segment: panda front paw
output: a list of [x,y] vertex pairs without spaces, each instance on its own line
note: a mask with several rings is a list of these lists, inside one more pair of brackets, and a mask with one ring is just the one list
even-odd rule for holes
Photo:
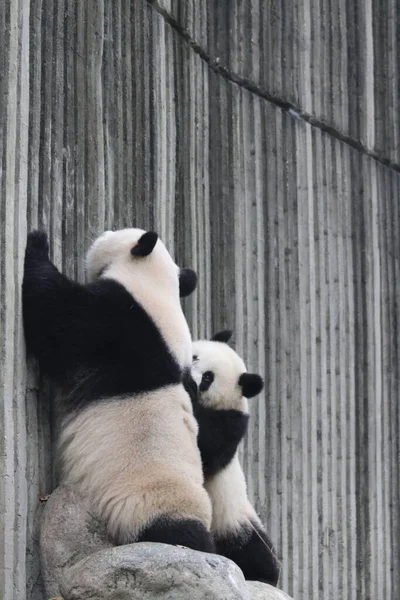
[[33,250],[40,253],[42,255],[47,257],[49,252],[49,248],[48,237],[45,231],[39,230],[35,230],[28,234],[27,243],[27,250]]

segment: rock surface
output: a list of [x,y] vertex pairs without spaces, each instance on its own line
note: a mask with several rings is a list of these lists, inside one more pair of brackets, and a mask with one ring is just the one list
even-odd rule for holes
[[266,584],[256,581],[248,581],[246,583],[248,591],[250,596],[250,600],[292,600],[286,593],[278,589]]
[[80,561],[71,567],[66,568],[60,586],[61,594],[65,600],[82,600],[86,598],[93,600],[190,600],[251,600],[242,572],[234,563],[223,557],[163,544],[139,543],[100,551]]
[[70,565],[91,554],[102,549],[111,548],[112,544],[108,540],[104,526],[90,513],[88,504],[83,497],[76,493],[73,489],[65,487],[59,487],[51,495],[48,500],[44,511],[41,525],[40,540],[41,569],[46,595],[46,599],[59,596],[60,592],[59,584],[61,580],[64,569]]

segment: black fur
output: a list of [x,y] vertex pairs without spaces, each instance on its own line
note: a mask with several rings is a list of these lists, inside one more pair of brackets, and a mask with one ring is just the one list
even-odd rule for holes
[[158,238],[158,234],[154,232],[151,231],[144,233],[138,241],[136,245],[131,249],[131,254],[135,256],[141,257],[145,257],[151,254],[157,242]]
[[186,268],[181,268],[179,275],[179,285],[180,297],[186,297],[190,295],[195,289],[197,285],[197,274],[193,270]]
[[193,519],[176,519],[164,516],[155,520],[147,527],[141,533],[137,541],[140,542],[158,542],[184,546],[198,551],[214,553],[215,547],[212,541],[210,534],[202,523]]
[[230,340],[233,334],[233,331],[229,330],[224,330],[220,332],[215,334],[211,339],[213,341],[217,341],[221,342],[226,343]]
[[118,282],[105,279],[85,286],[68,280],[49,260],[47,237],[43,232],[34,232],[28,235],[23,286],[23,313],[26,343],[28,352],[37,358],[42,372],[64,391],[69,399],[66,409],[72,410],[104,397],[152,390],[182,381],[182,374],[179,366],[169,351],[157,327],[142,307]]
[[200,381],[199,390],[200,392],[204,392],[208,390],[216,377],[212,371],[207,371],[203,373],[201,383]]
[[187,393],[189,394],[192,403],[198,402],[198,389],[197,385],[192,376],[190,367],[187,367],[183,373],[183,384]]
[[203,406],[200,402],[193,403],[194,413],[199,425],[198,444],[202,460],[204,476],[210,476],[215,474],[223,469],[230,463],[236,452],[238,445],[243,438],[246,432],[249,418],[248,415],[234,409],[224,410],[217,410]]
[[256,580],[276,586],[278,582],[280,570],[280,564],[277,558],[271,541],[264,530],[255,523],[251,522],[252,528],[249,526],[244,527],[239,531],[232,532],[223,536],[215,537],[215,541],[217,553],[222,555],[234,561],[241,568],[246,580]]
[[243,373],[239,378],[239,384],[242,388],[243,397],[244,396],[247,398],[251,398],[255,396],[261,392],[263,388],[264,384],[262,378],[257,374],[247,373]]

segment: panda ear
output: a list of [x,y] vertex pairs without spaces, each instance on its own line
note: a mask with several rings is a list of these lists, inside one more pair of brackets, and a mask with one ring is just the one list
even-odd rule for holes
[[247,398],[251,398],[259,394],[262,390],[264,385],[263,380],[258,374],[243,373],[239,378],[238,382],[242,389],[243,396]]
[[180,269],[179,276],[179,287],[180,297],[185,297],[190,295],[195,289],[197,285],[197,276],[196,272],[190,269],[184,268]]
[[157,242],[158,238],[158,234],[154,232],[150,231],[143,234],[140,238],[135,246],[131,250],[131,254],[134,256],[146,257],[152,252]]
[[230,340],[233,334],[233,331],[229,330],[224,330],[220,332],[215,334],[211,339],[211,341],[216,341],[226,343]]

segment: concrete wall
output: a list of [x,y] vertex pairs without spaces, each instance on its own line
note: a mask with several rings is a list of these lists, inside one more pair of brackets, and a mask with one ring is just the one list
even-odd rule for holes
[[70,276],[84,281],[83,256],[92,238],[105,229],[136,225],[156,229],[179,260],[199,271],[199,289],[185,305],[195,338],[227,326],[235,329],[237,350],[244,353],[249,367],[265,374],[267,394],[252,402],[252,423],[242,452],[251,494],[283,557],[282,587],[298,600],[399,599],[399,364],[400,208],[399,63],[400,17],[395,0],[313,0],[285,1],[139,0],[1,0],[0,7],[0,213],[1,352],[0,359],[0,598],[13,599],[42,600],[36,545],[40,493],[50,493],[54,484],[52,463],[51,404],[32,367],[25,366],[20,293],[26,232],[39,224],[49,230],[53,261]]

